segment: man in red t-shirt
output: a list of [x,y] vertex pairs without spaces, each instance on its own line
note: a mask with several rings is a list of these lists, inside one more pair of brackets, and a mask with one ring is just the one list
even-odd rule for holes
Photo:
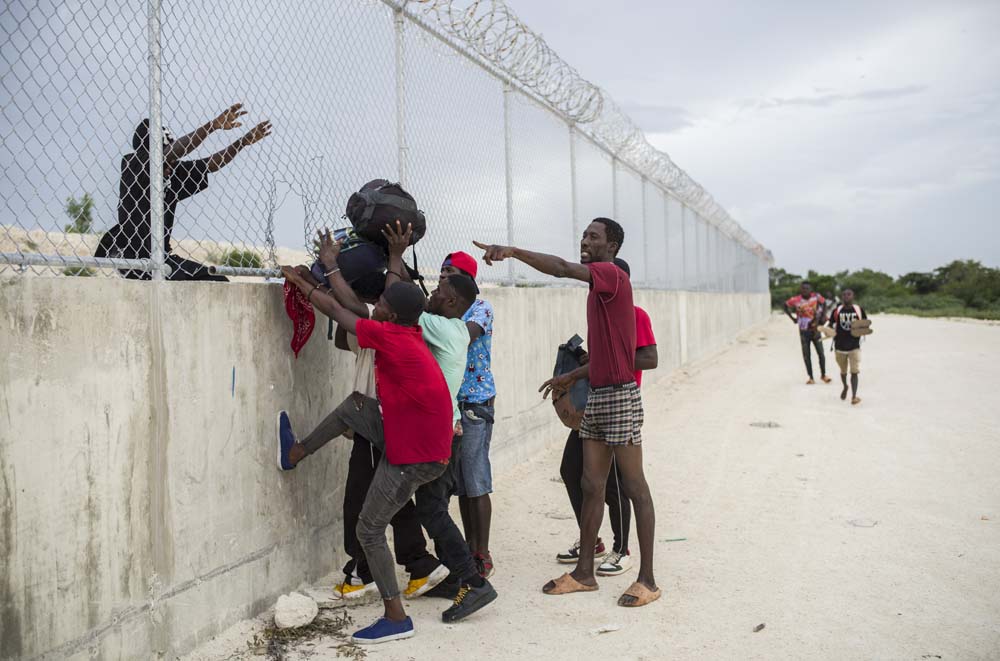
[[[624,240],[624,231],[620,224],[608,218],[596,218],[585,230],[582,238],[580,263],[573,263],[556,256],[537,253],[514,247],[474,243],[485,251],[484,260],[488,265],[510,258],[515,258],[545,274],[588,282],[590,289],[587,302],[590,390],[580,432],[583,443],[584,465],[581,549],[594,549],[603,514],[605,488],[612,460],[616,461],[621,471],[623,489],[632,501],[635,510],[641,558],[638,580],[621,596],[618,603],[623,606],[643,606],[660,597],[653,574],[654,508],[643,470],[641,445],[642,403],[634,376],[636,339],[635,314],[631,285],[627,275],[612,262]],[[547,583],[542,589],[547,595],[598,590],[592,553],[581,553],[574,571]]]
[[[606,553],[604,544],[599,537],[594,550],[594,557],[602,559],[596,571],[598,576],[613,576],[623,574],[631,568],[632,563],[628,544],[631,519],[631,504],[621,489],[622,477],[617,462],[613,460],[605,491],[605,500],[614,537],[612,550]],[[583,497],[582,483],[583,473],[583,444],[578,431],[573,429],[568,436],[560,466],[560,473],[579,526],[581,520]],[[640,306],[635,306],[636,328],[635,375],[637,385],[641,386],[642,371],[656,369],[658,362],[657,346],[649,316]],[[568,391],[578,379],[589,379],[589,362],[585,362],[583,366],[565,375],[547,380],[540,389],[546,397],[552,389]],[[557,561],[564,564],[576,563],[580,553],[580,545],[578,540],[568,551],[556,554]],[[615,258],[614,263],[630,276],[630,269],[625,259]],[[589,357],[584,353],[584,361]]]
[[386,288],[374,309],[371,320],[361,318],[341,305],[332,293],[308,282],[295,269],[286,266],[281,268],[286,279],[308,293],[311,302],[322,312],[336,321],[345,331],[356,335],[360,348],[374,349],[376,390],[382,411],[385,450],[365,499],[359,519],[357,532],[372,574],[384,602],[384,616],[373,624],[355,633],[354,642],[373,643],[410,637],[414,632],[412,621],[404,611],[395,574],[395,564],[386,540],[385,531],[394,515],[410,500],[419,487],[436,479],[445,471],[452,451],[453,419],[452,396],[441,370],[424,341],[419,319],[425,308],[425,298],[420,289],[411,283],[397,282]]

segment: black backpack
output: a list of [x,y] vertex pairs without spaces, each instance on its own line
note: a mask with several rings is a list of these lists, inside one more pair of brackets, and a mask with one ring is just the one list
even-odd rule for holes
[[[575,382],[568,392],[557,398],[553,397],[553,406],[565,426],[571,429],[579,429],[587,403],[589,392],[589,379],[580,379]],[[578,335],[574,335],[570,340],[560,346],[557,352],[553,376],[560,376],[573,371],[581,365],[581,358],[584,352],[582,347],[583,341]]]
[[357,192],[352,194],[348,201],[345,214],[359,237],[387,248],[382,232],[386,225],[394,224],[396,220],[401,221],[404,230],[408,224],[412,225],[413,234],[409,245],[414,245],[426,234],[426,217],[418,208],[414,198],[397,183],[392,183],[384,179],[377,179],[367,183]]

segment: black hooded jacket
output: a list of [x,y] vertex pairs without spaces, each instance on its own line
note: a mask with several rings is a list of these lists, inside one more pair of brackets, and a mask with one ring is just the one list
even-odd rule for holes
[[[122,157],[120,188],[118,208],[118,223],[103,235],[95,255],[99,257],[118,257],[130,259],[144,259],[150,257],[151,211],[149,165],[149,119],[142,121],[136,128],[132,139],[133,152]],[[171,235],[177,202],[200,192],[208,186],[208,159],[174,162],[168,177],[166,171],[164,178],[164,251],[171,252]]]

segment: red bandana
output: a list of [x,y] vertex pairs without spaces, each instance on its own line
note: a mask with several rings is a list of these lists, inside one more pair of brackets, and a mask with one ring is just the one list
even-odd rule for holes
[[297,359],[300,351],[310,337],[315,324],[315,317],[313,308],[306,295],[294,285],[286,281],[284,285],[284,300],[286,312],[293,323],[293,334],[290,345]]

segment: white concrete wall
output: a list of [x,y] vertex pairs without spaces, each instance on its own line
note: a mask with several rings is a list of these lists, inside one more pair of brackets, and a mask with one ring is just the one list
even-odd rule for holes
[[[260,284],[142,283],[111,279],[26,278],[0,280],[0,658],[145,658],[184,652],[235,621],[264,610],[278,594],[327,574],[342,563],[340,513],[348,444],[338,440],[290,474],[275,469],[274,426],[276,411],[287,407],[302,434],[347,394],[352,358],[327,342],[323,319],[297,361],[289,350],[290,323],[284,315],[280,286]],[[495,369],[500,393],[494,443],[495,467],[503,471],[565,436],[565,431],[536,388],[550,374],[556,347],[575,331],[585,336],[584,289],[498,288],[484,291],[496,308]],[[743,329],[768,318],[769,296],[643,291],[635,297],[654,320],[662,369],[647,376],[652,381],[685,361],[710,355]]]

